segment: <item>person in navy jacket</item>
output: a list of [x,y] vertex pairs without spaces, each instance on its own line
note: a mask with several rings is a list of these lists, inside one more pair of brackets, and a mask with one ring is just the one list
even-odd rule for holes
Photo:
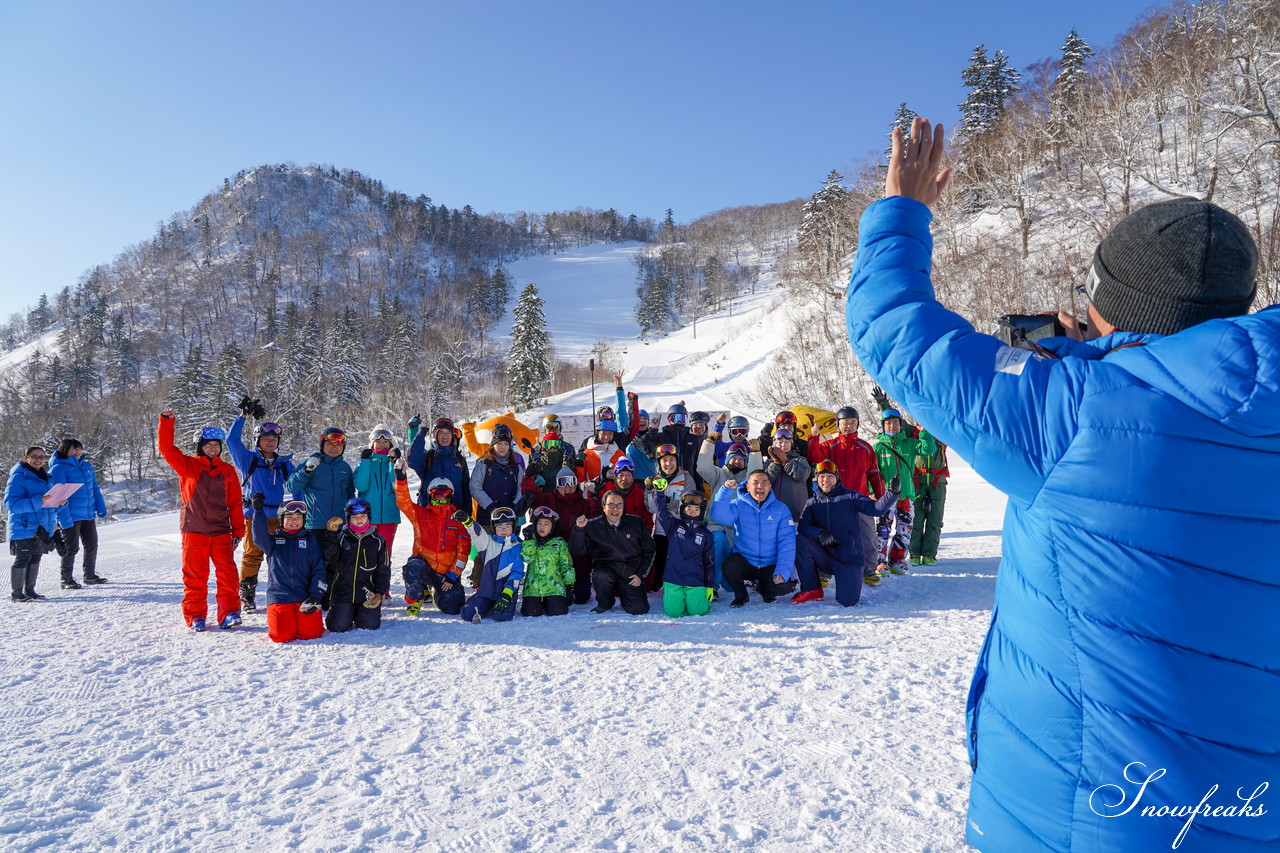
[[58,508],[65,506],[65,501],[57,506],[45,506],[43,498],[51,487],[50,475],[44,468],[47,457],[44,447],[32,446],[27,448],[22,459],[11,470],[5,492],[5,503],[8,514],[8,533],[10,552],[15,558],[11,571],[12,601],[21,602],[45,599],[35,589],[41,555],[53,549],[53,535],[57,527]]
[[[1094,251],[1085,286],[1089,340],[1071,315],[1058,315],[1068,335],[1037,340],[1033,349],[1012,348],[937,303],[931,281],[930,209],[950,176],[941,169],[944,131],[915,118],[908,145],[895,128],[884,198],[865,209],[847,301],[847,327],[857,358],[874,380],[1008,498],[994,610],[971,684],[966,732],[972,768],[966,840],[982,852],[1199,850],[1229,853],[1280,849],[1280,811],[1272,800],[1280,752],[1280,630],[1280,581],[1275,554],[1280,521],[1280,307],[1248,314],[1256,297],[1258,254],[1248,226],[1219,206],[1194,198],[1173,198],[1140,208],[1116,224]],[[1230,488],[1209,490],[1191,471],[1234,473]]]
[[805,505],[798,524],[796,564],[802,590],[793,597],[793,604],[821,600],[824,596],[819,574],[832,574],[836,582],[836,600],[845,607],[856,605],[862,596],[863,560],[860,516],[879,517],[895,505],[899,496],[897,477],[890,482],[888,492],[875,501],[843,485],[837,465],[830,460],[823,460],[816,465],[815,494]]
[[98,542],[96,519],[107,517],[107,507],[93,467],[85,457],[82,443],[73,437],[61,440],[49,470],[51,484],[76,484],[81,486],[68,497],[66,505],[59,508],[59,523],[63,531],[63,552],[61,558],[62,589],[80,589],[81,585],[74,580],[73,573],[76,556],[83,542],[83,576],[85,586],[106,583],[107,579],[96,573]]
[[790,510],[773,495],[768,475],[764,470],[757,469],[749,474],[745,483],[740,486],[736,480],[728,479],[714,497],[710,517],[714,522],[734,527],[734,541],[731,553],[723,565],[724,580],[736,594],[730,606],[736,608],[744,606],[748,602],[747,582],[753,582],[766,604],[794,590],[796,581],[795,563],[796,533]]
[[[285,501],[285,485],[294,470],[291,455],[278,453],[283,429],[278,424],[268,421],[259,422],[254,431],[254,445],[252,450],[244,446],[242,436],[247,414],[266,417],[266,412],[259,401],[245,397],[241,402],[241,415],[234,420],[228,434],[228,450],[240,476],[244,498],[244,517],[251,518],[250,500],[254,494],[263,493],[269,532],[274,533],[278,525],[276,514]],[[264,552],[256,543],[253,527],[249,523],[243,544],[239,570],[239,593],[244,613],[256,612],[255,594]]]
[[321,545],[305,527],[306,503],[301,501],[289,501],[278,510],[279,525],[274,532],[269,529],[265,495],[257,493],[251,499],[252,524],[268,564],[267,584],[263,594],[269,638],[278,643],[319,638],[325,632],[318,603],[325,593],[326,567]]
[[430,449],[426,447],[427,432],[423,429],[416,432],[407,455],[407,465],[418,474],[420,479],[418,503],[423,506],[430,506],[430,497],[426,486],[437,477],[449,479],[453,486],[453,506],[469,515],[473,509],[468,464],[461,454],[458,442],[461,432],[449,418],[440,418],[435,422],[429,435],[432,440]]

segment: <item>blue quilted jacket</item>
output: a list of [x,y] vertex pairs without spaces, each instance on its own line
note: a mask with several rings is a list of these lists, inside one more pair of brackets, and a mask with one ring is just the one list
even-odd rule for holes
[[[1234,815],[1196,816],[1178,847],[1184,851],[1260,851],[1280,848],[1280,455],[1280,309],[1207,322],[1167,337],[1119,332],[1084,344],[1057,338],[1046,345],[1058,358],[1042,358],[1003,346],[936,302],[929,278],[931,249],[928,208],[910,199],[890,197],[865,210],[847,305],[849,335],[859,360],[886,391],[1009,498],[993,619],[972,680],[968,711],[972,779],[967,839],[982,852],[1170,850],[1188,817],[1144,815],[1146,807],[1194,808],[1216,784],[1207,807],[1235,807]],[[1247,804],[1246,798],[1266,781],[1271,789]],[[1266,811],[1261,816],[1239,816],[1244,806]]]

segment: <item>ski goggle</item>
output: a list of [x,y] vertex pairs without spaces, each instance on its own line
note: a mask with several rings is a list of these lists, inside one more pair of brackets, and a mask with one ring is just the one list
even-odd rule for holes
[[613,463],[613,470],[615,474],[622,472],[630,472],[634,477],[634,465],[632,461],[628,459],[620,459]]
[[321,435],[321,440],[325,442],[340,443],[345,443],[346,439],[345,432],[338,430],[325,433]]
[[534,519],[549,519],[556,523],[559,519],[559,515],[555,510],[548,506],[540,506],[532,509],[532,515]]
[[705,500],[701,494],[691,493],[681,497],[680,503],[682,508],[693,505],[702,508],[705,506]]
[[389,429],[376,429],[371,433],[370,442],[381,439],[393,441],[393,436]]
[[743,444],[736,443],[731,445],[726,452],[726,459],[734,457],[740,457],[745,461],[749,455],[749,448]]
[[668,424],[684,424],[687,422],[688,418],[687,414],[682,412],[674,412],[667,415]]
[[574,486],[578,485],[578,481],[575,475],[570,474],[568,475],[563,475],[557,478],[556,484],[558,487],[569,486]]
[[358,514],[363,514],[367,515],[371,513],[371,507],[367,500],[360,498],[353,498],[346,503],[345,507],[345,511],[348,516]]
[[748,436],[748,428],[731,428],[728,430],[731,440],[738,441],[745,441]]
[[814,471],[815,475],[826,473],[838,476],[838,468],[835,463],[830,460],[824,460],[816,464]]
[[282,435],[282,429],[280,425],[273,422],[268,422],[257,425],[256,432],[258,437],[267,436],[276,436],[278,437]]
[[796,416],[791,411],[782,411],[784,412],[779,412],[775,418],[775,424],[795,424],[797,421]]
[[430,489],[428,493],[431,498],[437,500],[446,500],[450,499],[453,493],[453,489],[446,486],[437,486],[437,487]]
[[678,457],[678,452],[675,446],[670,444],[665,444],[658,447],[656,453],[656,458],[660,459],[665,456],[673,456]]
[[701,411],[696,411],[691,415],[690,419],[692,423],[699,423],[708,424],[710,421],[710,416],[707,412]]
[[226,437],[224,430],[218,427],[206,427],[201,430],[200,437],[202,441],[209,440],[225,441]]
[[601,407],[597,413],[599,420],[615,420],[615,413],[613,409],[609,407]]
[[305,516],[307,512],[307,507],[304,501],[293,500],[288,502],[282,506],[278,513],[281,518],[287,515],[294,514]]
[[500,507],[492,512],[490,516],[491,524],[496,525],[505,523],[510,524],[514,524],[516,516],[513,510],[507,507]]
[[545,450],[553,451],[559,448],[561,443],[559,439],[544,439],[543,444]]

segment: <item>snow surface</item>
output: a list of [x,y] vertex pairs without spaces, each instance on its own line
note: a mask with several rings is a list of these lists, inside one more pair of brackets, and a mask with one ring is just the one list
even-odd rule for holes
[[[963,717],[966,690],[993,599],[1004,499],[952,453],[952,478],[939,564],[866,590],[862,605],[760,603],[732,611],[721,601],[707,617],[668,620],[655,594],[649,616],[593,615],[578,606],[566,617],[474,626],[435,612],[410,619],[400,599],[384,609],[383,628],[279,646],[268,641],[262,614],[231,631],[188,634],[181,620],[178,515],[169,513],[104,525],[99,566],[111,583],[75,592],[58,591],[56,560],[46,557],[39,588],[50,601],[9,606],[0,625],[1,771],[9,781],[0,792],[0,849],[189,851],[214,847],[338,851],[426,850],[848,851],[962,851],[969,776]],[[625,248],[614,245],[522,262],[547,266],[532,276],[513,263],[518,285],[538,280],[556,341],[578,340],[584,352],[612,329],[630,388],[654,413],[679,400],[694,408],[770,417],[741,405],[770,354],[785,342],[771,273],[723,314],[649,343],[630,338],[634,269]],[[552,399],[522,419],[534,424],[542,414],[587,415],[591,409],[590,387]],[[409,555],[411,532],[402,524],[394,552],[393,593],[403,594],[399,568]],[[613,402],[613,379],[597,372],[596,404]],[[594,302],[585,314],[562,307],[590,287]],[[595,296],[624,280],[617,305]],[[623,317],[620,326],[581,326],[592,318]]]
[[[0,847],[9,850],[401,850],[752,850],[961,851],[969,775],[963,720],[965,693],[993,596],[1003,499],[957,459],[939,564],[867,589],[861,606],[753,602],[739,611],[717,602],[709,616],[673,621],[656,614],[595,616],[577,607],[566,617],[474,626],[439,613],[407,618],[402,600],[384,611],[383,628],[279,646],[268,641],[262,614],[231,631],[189,634],[181,622],[178,517],[171,513],[104,526],[99,567],[109,584],[76,592],[56,591],[54,560],[46,558],[39,585],[50,601],[10,607],[0,625],[0,679],[4,694]],[[395,547],[396,567],[409,555],[404,527]]]

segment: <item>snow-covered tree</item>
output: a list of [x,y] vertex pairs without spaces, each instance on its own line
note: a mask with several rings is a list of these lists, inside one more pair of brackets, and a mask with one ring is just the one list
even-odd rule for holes
[[637,255],[637,291],[638,299],[635,316],[643,337],[668,332],[673,322],[673,284],[665,264],[658,258],[645,254]]
[[850,209],[850,193],[842,184],[843,176],[838,170],[831,170],[823,181],[821,188],[810,197],[804,206],[797,242],[798,254],[805,269],[804,281],[808,284],[835,287],[846,259],[854,249],[855,222]]
[[1005,108],[1006,101],[1019,91],[1020,73],[1010,66],[1003,51],[998,51],[989,59],[984,45],[978,45],[969,60],[969,64],[962,73],[962,84],[969,90],[965,100],[959,107],[962,113],[959,128],[962,135],[972,138],[991,130],[997,123]]
[[551,354],[543,301],[534,282],[529,282],[522,291],[513,310],[512,342],[508,355],[509,394],[513,410],[519,411],[532,407],[545,391],[551,378]]
[[890,158],[892,151],[892,129],[901,129],[904,144],[909,140],[913,119],[918,116],[916,112],[907,107],[906,102],[902,102],[899,106],[888,135],[891,141],[885,150],[886,162]]
[[1060,147],[1068,138],[1071,128],[1081,120],[1078,111],[1082,85],[1087,73],[1085,66],[1094,52],[1073,27],[1062,48],[1062,54],[1059,65],[1060,70],[1053,84],[1049,101],[1048,133],[1054,145],[1055,157],[1060,159]]

